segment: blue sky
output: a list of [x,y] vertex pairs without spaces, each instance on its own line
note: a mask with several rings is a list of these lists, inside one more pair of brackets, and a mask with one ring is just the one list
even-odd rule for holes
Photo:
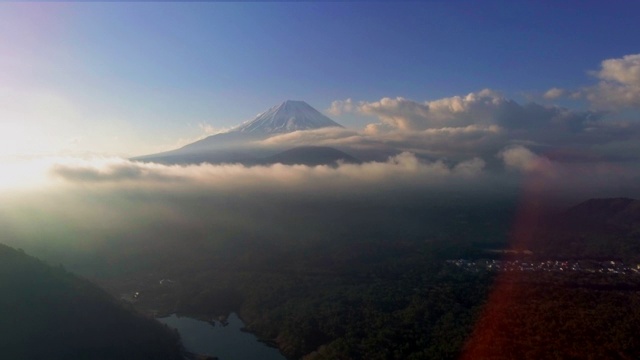
[[[4,55],[0,60],[0,125],[2,131],[0,153],[88,153],[130,156],[170,149],[202,136],[205,128],[221,129],[233,126],[286,99],[302,99],[320,110],[327,110],[335,100],[373,101],[386,97],[402,97],[421,102],[471,93],[489,88],[521,103],[532,101],[545,102],[541,95],[554,86],[573,91],[598,82],[590,73],[599,69],[602,61],[640,52],[638,16],[640,4],[627,2],[563,5],[534,2],[333,3],[0,3],[0,50]],[[335,120],[355,129],[371,121],[355,114],[333,116]],[[586,108],[591,105],[584,100],[559,99],[561,105]]]

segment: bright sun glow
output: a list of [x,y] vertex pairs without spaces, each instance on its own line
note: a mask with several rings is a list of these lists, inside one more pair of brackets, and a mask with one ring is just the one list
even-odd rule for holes
[[46,142],[40,141],[33,134],[27,126],[12,122],[4,122],[0,124],[0,191],[4,192],[11,189],[28,188],[45,184],[46,180],[46,170],[49,160],[35,158],[41,153],[46,150]]
[[9,158],[29,156],[40,155],[46,154],[50,155],[54,149],[52,146],[56,136],[49,131],[44,129],[39,129],[31,124],[17,122],[7,122],[5,121],[0,123],[0,158]]
[[17,155],[26,148],[24,141],[27,134],[25,128],[15,123],[0,123],[0,156],[4,157]]
[[39,187],[47,184],[48,177],[47,172],[52,161],[45,159],[25,159],[4,157],[0,159],[0,193],[17,189],[21,189]]

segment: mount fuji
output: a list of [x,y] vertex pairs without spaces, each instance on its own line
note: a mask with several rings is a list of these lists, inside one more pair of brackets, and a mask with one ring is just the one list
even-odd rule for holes
[[353,163],[359,160],[337,149],[321,146],[306,146],[294,148],[267,149],[256,144],[272,136],[299,131],[310,130],[333,127],[343,128],[343,126],[324,115],[303,101],[288,100],[256,116],[253,120],[245,122],[224,133],[213,135],[171,151],[131,158],[136,161],[155,162],[172,164],[181,163],[241,163],[247,165],[253,165],[279,163],[316,165],[327,164],[335,164],[338,160]]

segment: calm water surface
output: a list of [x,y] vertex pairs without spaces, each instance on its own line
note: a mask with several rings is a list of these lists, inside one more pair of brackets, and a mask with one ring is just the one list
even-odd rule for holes
[[277,349],[270,347],[259,341],[254,335],[240,330],[244,325],[234,312],[228,316],[228,326],[223,326],[216,321],[215,327],[210,323],[186,317],[179,317],[174,314],[168,317],[157,319],[161,322],[173,328],[177,329],[181,336],[184,345],[187,350],[195,353],[216,356],[221,360],[287,360]]

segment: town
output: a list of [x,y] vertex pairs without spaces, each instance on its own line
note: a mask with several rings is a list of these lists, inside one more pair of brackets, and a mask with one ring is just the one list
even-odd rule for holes
[[447,260],[446,262],[465,270],[473,272],[487,271],[496,272],[574,272],[629,275],[640,275],[640,264],[632,265],[626,264],[620,261],[614,260],[599,261],[595,260],[581,260],[563,261],[557,260],[535,261],[513,260],[495,260],[485,259],[473,260],[457,259],[455,260]]

